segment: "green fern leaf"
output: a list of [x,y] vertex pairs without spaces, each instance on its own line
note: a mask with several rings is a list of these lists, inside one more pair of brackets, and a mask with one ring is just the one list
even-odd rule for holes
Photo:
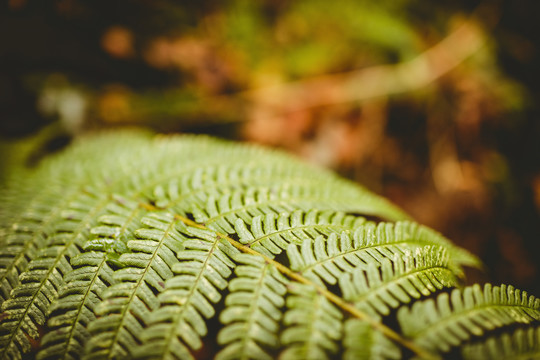
[[[67,203],[73,200],[74,189],[67,190],[58,184],[47,184],[42,193],[36,195],[28,207],[19,214],[12,214],[9,219],[9,227],[4,227],[0,242],[0,289],[0,305],[10,297],[11,290],[19,285],[19,275],[28,269],[28,263],[36,256],[39,249],[44,247],[48,236],[52,233],[55,223],[59,221],[61,212],[67,207]],[[11,206],[7,207],[11,210]]]
[[481,336],[488,331],[515,323],[527,324],[540,320],[540,300],[510,286],[503,285],[493,287],[489,284],[484,285],[484,290],[477,284],[463,290],[455,289],[450,294],[444,293],[439,295],[436,300],[431,299],[414,303],[411,308],[405,307],[400,308],[398,312],[398,319],[404,333],[425,348],[444,352],[450,350],[452,346],[457,346],[475,336]]
[[226,308],[220,315],[221,322],[226,325],[218,334],[218,342],[222,345],[227,345],[216,355],[216,360],[235,359],[273,359],[270,350],[278,348],[280,343],[277,335],[280,327],[279,323],[282,317],[281,308],[285,305],[284,296],[287,290],[285,286],[288,282],[275,268],[265,262],[261,257],[245,254],[238,254],[235,258],[236,262],[242,264],[235,269],[237,277],[230,282],[229,287],[230,292],[225,301]]
[[204,230],[188,227],[181,230],[191,238],[183,242],[185,249],[178,253],[178,257],[181,261],[172,268],[176,276],[167,279],[165,290],[159,295],[160,307],[155,309],[148,317],[148,326],[142,333],[141,338],[143,345],[137,348],[134,354],[137,358],[193,358],[189,349],[196,350],[202,346],[201,337],[207,334],[207,330],[204,318],[208,319],[215,315],[213,303],[217,303],[221,298],[220,291],[227,287],[227,281],[235,264],[231,259],[239,252],[213,231]]
[[30,339],[35,339],[39,337],[40,328],[44,326],[49,312],[49,306],[58,296],[58,289],[65,284],[62,274],[68,273],[71,269],[69,259],[79,254],[81,247],[88,235],[88,230],[102,211],[107,202],[106,198],[88,194],[71,203],[69,209],[62,212],[63,221],[56,223],[54,233],[47,240],[45,245],[28,265],[28,270],[22,273],[19,278],[20,284],[11,291],[11,298],[2,304],[3,318],[0,325],[0,357],[2,357],[20,347],[26,351],[30,350]]
[[[83,251],[94,251],[105,252],[111,261],[117,258],[120,254],[128,252],[127,242],[133,237],[135,232],[141,225],[140,220],[146,212],[137,202],[129,200],[117,195],[112,195],[112,200],[108,205],[105,214],[98,219],[98,225],[93,227],[90,231],[91,237],[85,243],[83,247]],[[117,265],[122,265],[118,262]]]
[[459,285],[458,279],[452,270],[448,268],[448,256],[445,248],[429,245],[423,248],[418,248],[413,252],[407,252],[403,255],[397,254],[391,259],[385,258],[379,263],[370,263],[366,269],[356,269],[351,273],[346,273],[340,277],[340,286],[345,300],[352,302],[360,309],[376,317],[380,315],[388,315],[390,310],[398,307],[422,296],[427,296],[444,288],[455,287]]
[[252,218],[272,213],[278,215],[285,212],[289,213],[295,210],[301,210],[306,212],[312,209],[352,212],[360,211],[359,207],[355,209],[353,200],[348,193],[341,198],[339,193],[332,192],[319,181],[310,181],[306,179],[303,183],[294,186],[284,183],[280,185],[276,184],[271,188],[267,187],[251,187],[246,190],[235,191],[221,195],[217,194],[209,194],[206,202],[203,207],[193,204],[191,211],[194,215],[196,221],[222,233],[234,233],[234,225],[238,218],[249,224]]
[[282,333],[281,341],[287,348],[280,354],[280,358],[285,360],[296,359],[329,359],[339,351],[339,341],[342,335],[342,313],[330,302],[311,287],[300,284],[288,287],[291,295],[287,297],[287,310],[283,322],[286,328]]
[[[59,291],[59,298],[51,304],[50,309],[51,314],[48,323],[48,333],[43,337],[41,349],[37,355],[37,359],[44,359],[77,358],[83,351],[86,341],[91,336],[87,328],[90,322],[95,319],[95,309],[102,299],[102,294],[105,289],[116,282],[113,276],[113,271],[107,262],[117,258],[117,252],[127,252],[127,240],[140,225],[138,218],[143,210],[138,204],[118,196],[114,196],[114,201],[108,204],[106,214],[99,217],[98,224],[89,231],[96,238],[87,240],[83,247],[87,252],[78,255],[70,260],[74,269],[64,276],[65,286]],[[102,252],[90,251],[97,250]]]
[[48,331],[43,338],[41,348],[37,355],[37,359],[77,359],[83,351],[85,342],[90,336],[86,326],[95,319],[94,311],[101,299],[101,292],[108,286],[114,283],[113,271],[107,264],[106,253],[88,252],[76,256],[72,260],[72,265],[76,267],[64,277],[66,284],[59,293],[59,298],[51,304],[50,309],[51,314],[48,323]]
[[250,187],[270,187],[277,183],[286,181],[295,182],[308,181],[310,172],[305,168],[296,166],[291,163],[283,163],[281,157],[265,157],[265,162],[257,161],[252,157],[262,154],[244,150],[242,154],[234,154],[243,160],[241,164],[228,164],[223,166],[223,162],[216,163],[214,156],[210,160],[214,165],[205,164],[201,163],[186,173],[160,183],[154,187],[152,195],[157,206],[163,208],[175,208],[175,210],[184,210],[189,209],[189,205],[196,204],[201,208],[205,206],[209,196],[219,197],[225,193]]
[[532,328],[518,329],[510,333],[505,333],[487,339],[487,340],[464,345],[462,349],[462,355],[464,360],[503,360],[526,359],[536,359],[540,358],[540,327]]
[[325,282],[329,284],[336,284],[339,277],[345,272],[351,272],[356,268],[365,269],[372,263],[379,264],[385,259],[391,259],[398,255],[403,255],[407,252],[428,245],[436,245],[447,249],[450,254],[455,256],[453,262],[448,265],[456,274],[461,276],[461,270],[459,266],[461,262],[474,262],[474,256],[457,249],[441,236],[413,223],[407,222],[399,222],[395,224],[381,223],[377,225],[370,223],[356,228],[351,235],[345,232],[340,235],[332,234],[326,238],[320,235],[315,240],[305,239],[300,248],[290,244],[287,250],[292,269],[315,281],[321,285]]
[[166,279],[172,277],[171,267],[179,262],[176,255],[183,247],[184,238],[176,229],[178,220],[168,213],[153,213],[140,220],[146,227],[135,231],[135,236],[142,240],[134,239],[127,242],[128,252],[120,255],[117,262],[124,266],[120,269],[116,270],[113,275],[115,283],[102,292],[103,300],[96,308],[95,312],[98,318],[89,324],[88,329],[92,336],[85,347],[85,358],[89,359],[107,357],[125,357],[130,356],[132,349],[140,342],[139,338],[143,328],[140,322],[144,321],[148,312],[158,307],[159,303],[156,294],[160,292],[164,287]]
[[[283,211],[290,212],[297,208],[308,209],[321,207],[349,212],[363,213],[389,219],[406,219],[407,215],[385,200],[376,196],[352,183],[341,179],[325,171],[293,161],[279,152],[269,152],[261,148],[232,146],[225,142],[218,142],[213,139],[183,137],[182,142],[172,140],[160,145],[160,150],[183,155],[176,161],[185,160],[180,172],[176,172],[176,178],[172,177],[173,171],[166,167],[158,166],[161,175],[152,188],[145,188],[144,195],[154,200],[157,206],[169,208],[180,214],[192,213],[197,222],[207,224],[216,231],[231,232],[236,218],[242,218],[248,222],[252,216],[273,211],[277,214]],[[230,159],[242,159],[242,165],[231,164]],[[329,191],[329,183],[334,191]],[[164,155],[164,160],[171,157]],[[222,163],[228,164],[225,168]]]
[[341,212],[327,211],[320,211],[314,210],[307,212],[296,210],[292,214],[284,213],[277,215],[273,212],[263,215],[256,216],[251,219],[251,227],[243,219],[237,219],[235,223],[235,232],[239,237],[240,242],[261,253],[267,256],[272,257],[282,252],[290,243],[300,244],[306,239],[313,239],[322,234],[327,236],[332,233],[337,233],[350,230],[364,223],[366,219],[359,217],[354,217]]
[[357,319],[350,319],[345,322],[344,330],[345,333],[343,341],[345,349],[343,359],[348,360],[397,360],[403,358],[399,347],[379,332],[375,331],[368,323]]

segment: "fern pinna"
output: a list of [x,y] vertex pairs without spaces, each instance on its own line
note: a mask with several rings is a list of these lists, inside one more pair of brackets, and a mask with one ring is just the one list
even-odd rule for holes
[[508,285],[463,287],[463,266],[479,266],[478,259],[432,230],[412,222],[401,210],[365,189],[327,171],[307,165],[279,152],[200,136],[153,136],[143,132],[124,132],[81,138],[66,151],[43,160],[37,169],[15,173],[1,192],[0,231],[0,359],[79,359],[182,359],[197,358],[236,359],[381,359],[424,358],[503,359],[540,357],[540,300]]

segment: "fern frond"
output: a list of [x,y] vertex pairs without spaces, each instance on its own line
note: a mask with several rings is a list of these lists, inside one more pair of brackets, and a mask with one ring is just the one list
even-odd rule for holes
[[135,231],[135,236],[141,239],[132,239],[127,241],[127,247],[129,251],[120,255],[116,262],[124,267],[115,271],[112,278],[117,282],[102,292],[103,299],[95,310],[97,318],[89,324],[88,329],[92,336],[85,347],[85,358],[89,359],[107,357],[125,357],[130,356],[132,349],[140,342],[139,338],[148,313],[160,305],[156,295],[164,288],[166,279],[172,277],[171,267],[179,262],[176,255],[183,247],[184,238],[176,229],[178,220],[168,213],[153,213],[140,220],[145,227]]
[[225,233],[233,233],[236,220],[241,219],[249,224],[252,218],[272,213],[277,216],[282,213],[290,213],[296,210],[307,212],[313,209],[365,214],[369,214],[370,212],[354,206],[360,204],[353,201],[348,194],[340,198],[338,194],[327,192],[319,181],[312,184],[306,179],[299,185],[293,187],[286,183],[276,183],[271,187],[251,187],[247,190],[241,190],[223,194],[216,192],[208,194],[205,204],[192,203],[189,207],[180,208],[180,213],[192,213],[196,221],[207,225],[217,231]]
[[280,354],[280,358],[285,360],[294,359],[329,359],[339,351],[339,341],[342,335],[342,323],[343,313],[311,286],[295,283],[288,287],[291,293],[287,298],[286,304],[287,308],[283,321],[285,328],[282,333],[281,340],[286,349]]
[[320,182],[306,179],[302,184],[292,186],[284,181],[275,183],[272,187],[253,187],[224,194],[210,193],[204,206],[193,204],[187,212],[192,212],[197,222],[202,223],[218,232],[227,233],[234,233],[234,224],[238,218],[249,224],[252,218],[272,213],[277,216],[281,213],[290,213],[296,210],[307,212],[313,209],[356,212],[358,209],[353,208],[355,203],[348,195],[340,198],[338,193],[330,191]]
[[[261,148],[257,146],[240,146],[204,137],[190,138],[184,135],[181,141],[174,141],[174,137],[160,142],[158,149],[183,155],[177,161],[184,160],[183,169],[189,169],[166,181],[156,182],[152,195],[158,207],[167,207],[179,213],[194,213],[199,223],[208,223],[208,219],[212,217],[206,210],[211,211],[211,206],[218,207],[220,213],[232,210],[241,210],[231,204],[238,205],[237,200],[221,198],[240,189],[249,195],[255,188],[262,192],[269,192],[270,196],[265,202],[270,201],[270,207],[285,207],[282,211],[291,211],[295,209],[287,206],[284,199],[290,197],[292,202],[296,197],[306,211],[310,209],[308,203],[326,206],[323,208],[377,216],[390,220],[407,219],[407,215],[386,200],[349,181],[344,180],[325,170],[299,162],[280,152]],[[242,159],[242,165],[235,168],[229,159]],[[326,202],[313,203],[321,196]],[[218,231],[223,231],[228,226],[224,224],[225,228],[214,228]],[[165,168],[166,171],[159,171],[164,175],[171,172]],[[251,206],[245,211],[256,211]],[[223,163],[227,163],[227,167],[223,167]],[[222,222],[215,218],[215,222]],[[197,159],[195,164],[192,159]],[[234,220],[228,222],[234,224]],[[171,157],[162,156],[166,159]]]
[[63,221],[56,223],[54,227],[54,233],[47,238],[47,242],[37,255],[28,265],[28,270],[21,274],[19,278],[20,284],[11,291],[11,298],[2,304],[3,317],[0,326],[0,350],[0,358],[11,352],[18,352],[18,347],[22,348],[25,352],[30,350],[31,346],[30,339],[38,339],[41,326],[45,324],[51,302],[57,298],[59,288],[64,285],[63,275],[71,270],[69,259],[80,253],[80,249],[88,236],[88,229],[95,223],[96,219],[103,210],[107,202],[107,198],[102,196],[87,194],[70,204],[70,208],[62,212]]
[[17,169],[13,169],[0,175],[0,204],[3,204],[0,208],[0,235],[4,235],[28,205],[32,204],[32,200],[35,196],[36,192],[32,185],[33,181],[40,181],[34,178],[32,172],[21,169],[17,167]]
[[343,231],[348,231],[362,224],[366,221],[364,218],[347,215],[341,212],[312,210],[308,212],[298,210],[291,213],[283,213],[279,215],[272,213],[256,216],[251,219],[251,223],[249,226],[243,219],[237,219],[235,223],[235,232],[239,237],[239,241],[243,244],[267,256],[272,257],[282,252],[290,243],[300,244],[307,239],[313,239],[321,234],[327,236],[332,233],[339,233]]
[[388,315],[390,310],[398,307],[422,296],[427,296],[446,287],[455,287],[459,285],[458,279],[452,270],[448,268],[448,256],[445,248],[429,245],[423,248],[417,248],[414,252],[407,252],[403,255],[396,254],[392,259],[385,258],[379,263],[370,263],[366,269],[356,269],[351,273],[346,273],[341,276],[339,283],[344,299],[353,303],[360,309],[375,316]]
[[208,333],[204,318],[208,319],[215,315],[215,310],[212,303],[217,303],[221,298],[220,290],[227,288],[227,280],[231,274],[231,269],[236,266],[232,259],[239,251],[214,232],[191,227],[185,227],[181,231],[192,238],[183,242],[185,249],[178,253],[178,257],[181,261],[172,268],[175,276],[167,280],[165,289],[159,296],[160,306],[146,316],[145,322],[147,326],[141,335],[143,345],[137,348],[133,355],[139,358],[193,358],[189,349],[196,350],[202,346],[201,337]]
[[[49,236],[53,236],[58,222],[66,221],[66,211],[76,211],[72,205],[77,203],[80,197],[84,203],[85,197],[97,194],[104,197],[114,186],[121,192],[130,192],[127,185],[133,176],[133,164],[144,158],[141,154],[149,153],[144,148],[148,146],[148,135],[140,131],[128,131],[115,134],[105,134],[95,137],[84,137],[75,142],[68,151],[44,159],[36,172],[24,176],[29,178],[20,181],[26,185],[24,191],[20,191],[20,186],[12,186],[2,192],[6,198],[18,198],[3,205],[3,209],[10,215],[2,222],[11,221],[8,232],[4,226],[0,234],[0,304],[9,298],[9,292],[19,284],[18,276],[28,269],[29,262],[37,256],[37,250],[46,246]],[[129,154],[125,152],[125,146],[133,147]],[[107,149],[107,156],[102,156],[103,149]]]
[[272,359],[273,357],[268,350],[275,349],[280,345],[278,334],[282,315],[281,308],[285,305],[284,296],[287,290],[285,286],[288,282],[275,268],[265,262],[261,257],[245,254],[238,254],[235,258],[236,262],[243,264],[234,269],[237,277],[230,282],[229,287],[230,293],[225,300],[226,309],[221,312],[220,321],[226,326],[218,333],[218,342],[225,347],[216,356],[216,360],[235,359]]
[[289,245],[287,252],[293,270],[301,272],[305,276],[323,285],[323,281],[329,284],[335,284],[340,276],[346,272],[352,272],[355,268],[366,269],[370,263],[379,264],[385,259],[403,255],[407,252],[428,245],[435,245],[446,249],[450,255],[450,260],[449,267],[460,277],[462,273],[459,264],[462,259],[461,252],[457,253],[454,246],[437,234],[410,222],[399,222],[395,224],[387,223],[374,224],[370,223],[360,226],[354,230],[352,236],[344,232],[340,235],[332,234],[326,238],[320,235],[313,241],[309,239],[304,240],[300,248],[294,245]]
[[47,184],[44,191],[34,197],[26,209],[22,210],[18,216],[13,215],[10,226],[0,238],[0,305],[9,298],[11,290],[20,284],[19,275],[28,269],[28,263],[38,254],[38,249],[44,247],[48,236],[54,231],[54,227],[57,222],[62,221],[61,213],[78,194],[72,189],[64,189],[58,183]]
[[310,172],[303,168],[290,163],[284,164],[279,157],[266,157],[264,162],[244,157],[241,164],[230,164],[224,165],[222,161],[217,162],[212,158],[210,163],[201,164],[186,173],[180,174],[170,179],[162,179],[154,185],[153,194],[156,206],[163,208],[171,208],[183,203],[189,204],[196,203],[200,206],[204,206],[208,195],[216,192],[222,195],[227,192],[253,186],[262,187],[269,187],[278,182],[308,179]]
[[464,345],[461,352],[464,360],[503,360],[526,359],[536,359],[540,358],[540,326],[528,328],[520,328],[510,333],[504,333],[495,337],[491,337],[484,341]]
[[108,266],[106,254],[97,252],[88,252],[77,255],[71,262],[75,268],[64,277],[66,284],[59,292],[59,298],[51,304],[50,309],[51,314],[48,323],[48,332],[43,336],[41,348],[36,357],[38,359],[78,359],[90,334],[87,329],[88,324],[95,319],[94,310],[101,300],[101,293],[109,286],[114,283],[113,270]]
[[402,358],[400,348],[381,333],[375,330],[367,323],[358,319],[350,319],[345,322],[344,329],[344,340],[343,338],[344,350],[343,359],[348,360],[397,360]]
[[424,348],[445,352],[450,350],[452,346],[457,346],[476,336],[481,336],[488,331],[515,323],[529,324],[540,320],[540,300],[510,286],[503,285],[493,287],[489,284],[484,285],[484,290],[477,284],[463,290],[455,289],[450,293],[442,293],[435,299],[415,302],[411,308],[403,307],[398,310],[398,319],[404,333]]
[[5,183],[8,187],[0,192],[0,358],[77,359],[127,358],[192,359],[203,346],[213,317],[218,315],[223,327],[209,333],[217,334],[218,360],[238,358],[367,358],[395,359],[412,354],[427,358],[448,351],[465,357],[520,354],[525,357],[538,355],[539,301],[510,287],[473,287],[446,293],[440,290],[459,286],[464,265],[478,266],[478,259],[434,231],[405,220],[406,214],[380,197],[325,170],[300,163],[284,153],[199,136],[153,137],[131,131],[79,139],[68,150],[43,160],[37,170],[22,172]]
[[[142,154],[140,164],[146,165],[133,175],[131,188],[137,188],[140,194],[154,202],[158,207],[170,209],[180,214],[192,213],[208,217],[207,206],[211,201],[218,202],[217,206],[232,206],[223,204],[230,200],[221,198],[234,192],[258,189],[263,192],[269,191],[276,200],[272,200],[275,206],[285,206],[284,210],[290,211],[294,209],[284,205],[286,196],[300,197],[302,202],[314,201],[318,195],[324,196],[328,204],[320,203],[327,208],[333,208],[339,205],[339,210],[372,215],[392,220],[409,218],[406,214],[384,199],[351,182],[343,180],[328,171],[301,163],[278,151],[273,152],[256,146],[243,146],[200,136],[196,137],[182,136],[181,142],[177,137],[159,138],[156,142],[140,146],[153,156],[148,160],[148,154]],[[230,159],[242,159],[241,165],[233,165]],[[311,197],[307,192],[308,187],[313,189]],[[330,183],[332,191],[324,190]],[[205,223],[204,218],[197,218],[198,222]],[[215,230],[224,231],[216,226]],[[334,197],[328,196],[333,191]]]
[[59,298],[52,303],[50,307],[51,314],[48,323],[48,332],[43,338],[41,348],[37,355],[38,359],[78,358],[81,353],[90,334],[87,328],[89,323],[95,319],[95,311],[96,307],[102,299],[101,295],[105,289],[115,283],[112,270],[108,263],[117,264],[118,253],[122,253],[128,250],[126,243],[136,229],[140,226],[139,219],[143,210],[137,203],[118,196],[113,196],[114,201],[108,204],[107,213],[99,217],[98,224],[89,231],[94,238],[86,241],[83,247],[87,251],[71,259],[71,264],[74,269],[64,276],[65,285],[60,289]]

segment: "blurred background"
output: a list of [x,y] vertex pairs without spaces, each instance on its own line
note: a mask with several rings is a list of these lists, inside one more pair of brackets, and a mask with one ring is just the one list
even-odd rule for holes
[[420,222],[441,232],[483,259],[488,270],[469,274],[470,282],[487,281],[509,283],[540,296],[538,242],[540,238],[540,76],[537,68],[540,63],[540,3],[536,0],[476,1],[364,0],[260,0],[202,0],[196,1],[151,0],[5,0],[0,6],[0,179],[18,166],[34,167],[41,158],[66,146],[73,138],[96,129],[139,126],[166,133],[202,133],[281,148],[314,163],[326,166],[392,200]]

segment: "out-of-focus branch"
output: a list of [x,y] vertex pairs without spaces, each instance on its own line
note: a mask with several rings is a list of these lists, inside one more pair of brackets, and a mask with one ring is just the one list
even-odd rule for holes
[[466,20],[454,31],[439,43],[412,60],[394,65],[384,65],[371,67],[346,73],[322,76],[267,88],[247,91],[240,95],[258,104],[278,108],[283,108],[283,104],[290,104],[285,108],[290,111],[354,101],[361,101],[376,97],[384,96],[412,91],[426,86],[453,69],[484,46],[486,41],[486,36],[475,20]]
[[[490,2],[485,3],[490,5],[481,6],[467,19],[463,20],[447,37],[412,60],[396,64],[375,66],[339,74],[324,75],[257,89],[250,89],[232,94],[202,96],[183,104],[179,103],[176,107],[166,106],[165,117],[173,114],[184,119],[184,123],[197,123],[201,121],[206,123],[243,122],[250,119],[254,110],[263,111],[268,115],[280,117],[284,114],[308,109],[316,107],[363,101],[395,94],[404,93],[420,89],[432,83],[455,68],[468,58],[476,53],[485,45],[488,38],[485,33],[498,22],[498,6]],[[144,102],[134,100],[134,109],[126,117],[132,121],[138,118],[144,119],[151,115],[155,117],[156,109],[148,109]],[[477,19],[480,14],[484,20],[481,25]],[[247,112],[247,116],[238,116]]]

